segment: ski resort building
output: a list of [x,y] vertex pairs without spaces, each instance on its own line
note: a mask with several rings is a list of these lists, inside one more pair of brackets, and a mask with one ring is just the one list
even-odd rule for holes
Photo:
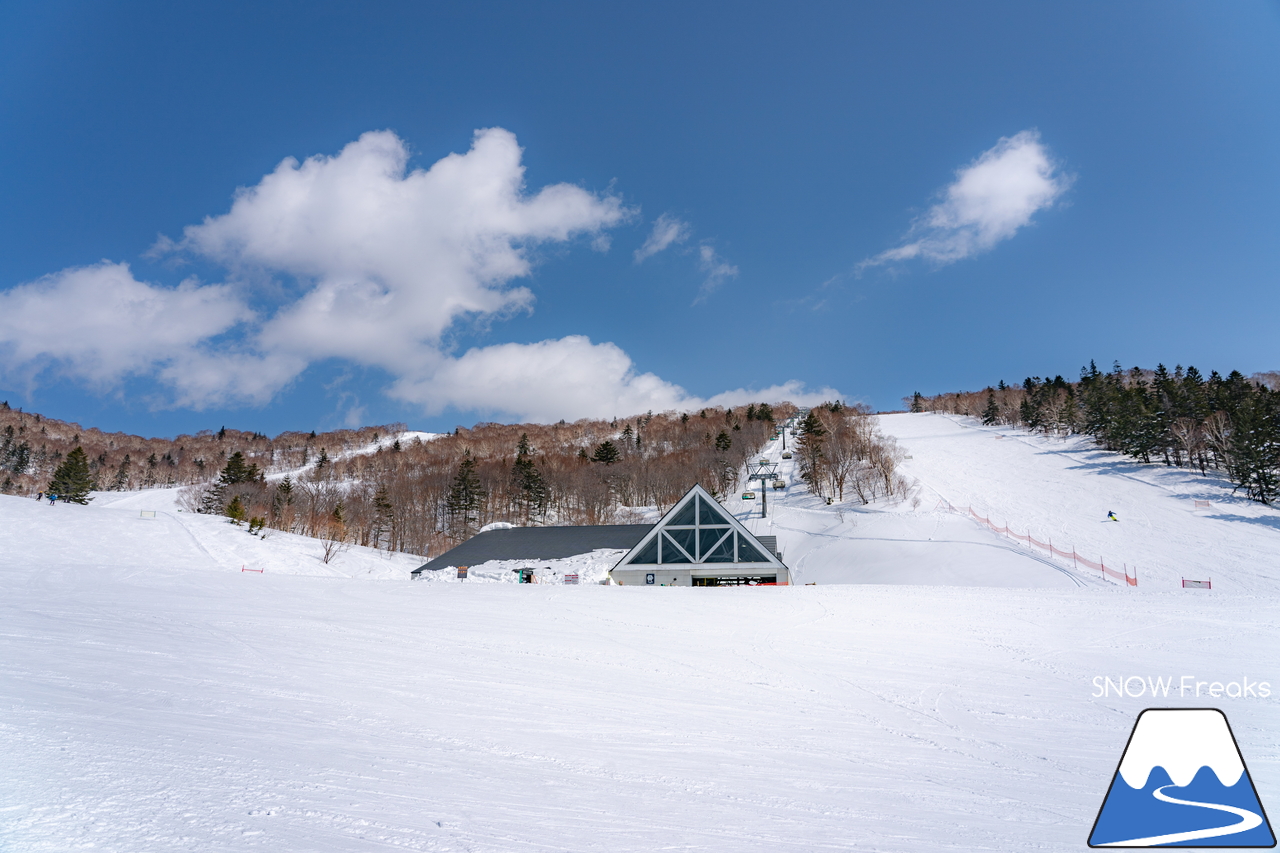
[[416,580],[425,572],[465,566],[475,566],[494,560],[533,562],[566,558],[589,553],[598,549],[630,549],[652,529],[653,524],[629,525],[515,527],[483,531],[413,571],[412,576]]
[[790,574],[776,549],[776,537],[756,537],[700,486],[695,485],[655,524],[540,527],[516,527],[484,531],[411,572],[415,580],[427,572],[475,566],[494,560],[535,562],[573,557],[600,549],[628,550],[609,575],[613,583],[621,585],[706,586],[789,584]]
[[776,552],[776,539],[768,537],[757,538],[700,486],[695,484],[640,540],[619,562],[609,574],[613,582],[624,585],[709,586],[772,584],[789,584],[789,571]]

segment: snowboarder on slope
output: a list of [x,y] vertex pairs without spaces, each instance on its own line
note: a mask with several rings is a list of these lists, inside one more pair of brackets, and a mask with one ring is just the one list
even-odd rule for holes
[[1114,511],[1108,511],[1108,520],[1116,522],[1120,521],[1115,515]]

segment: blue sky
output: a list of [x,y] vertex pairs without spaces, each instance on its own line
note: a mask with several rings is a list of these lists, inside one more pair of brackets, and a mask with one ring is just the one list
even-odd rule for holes
[[42,4],[6,3],[0,24],[0,399],[53,416],[150,435],[232,426],[269,432],[397,421],[432,430],[483,420],[557,419],[783,396],[810,402],[835,393],[889,410],[914,389],[930,394],[1047,373],[1071,376],[1087,362],[1277,370],[1280,8],[1266,3],[530,4]]

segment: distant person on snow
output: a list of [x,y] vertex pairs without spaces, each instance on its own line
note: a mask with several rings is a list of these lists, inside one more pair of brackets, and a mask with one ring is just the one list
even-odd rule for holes
[[42,500],[44,496],[44,491],[39,491],[36,497],[37,502],[38,501]]
[[1108,520],[1117,522],[1120,520],[1115,515],[1114,511],[1108,511]]
[[56,494],[50,493],[49,498],[50,505],[54,505],[56,502],[58,497]]

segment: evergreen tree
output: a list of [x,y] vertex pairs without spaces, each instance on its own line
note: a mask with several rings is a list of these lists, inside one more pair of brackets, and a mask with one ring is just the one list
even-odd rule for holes
[[1280,495],[1280,395],[1259,384],[1240,397],[1231,416],[1231,431],[1226,459],[1228,476],[1254,500],[1270,504]]
[[620,453],[615,445],[610,440],[604,440],[596,449],[591,457],[592,461],[610,465],[620,460]]
[[824,436],[827,432],[820,419],[814,411],[810,410],[803,421],[801,422],[799,431],[802,436],[811,436],[818,438]]
[[130,474],[131,460],[130,456],[127,452],[119,465],[111,483],[110,490],[119,491],[125,491],[128,489]]
[[224,486],[237,485],[243,483],[260,482],[264,477],[256,465],[247,462],[242,452],[237,449],[228,460],[221,473],[219,483]]
[[715,440],[715,447],[717,451],[724,452],[728,451],[732,445],[732,439],[726,431],[721,430]]
[[992,389],[988,389],[987,403],[982,416],[982,423],[985,425],[994,425],[998,423],[999,417],[999,409]]
[[522,434],[517,450],[517,456],[511,472],[512,484],[517,496],[517,500],[526,523],[535,515],[541,515],[545,512],[549,498],[547,485],[541,473],[531,457],[532,451],[526,434]]
[[446,504],[452,528],[463,535],[469,535],[472,526],[477,520],[479,511],[486,497],[475,469],[476,464],[469,451],[466,451],[453,482]]
[[916,413],[923,412],[923,396],[919,391],[915,391],[913,394],[911,403],[909,408],[910,412]]
[[76,446],[56,469],[47,489],[49,493],[58,495],[59,499],[85,505],[93,498],[87,497],[92,488],[92,480],[87,456],[82,447]]
[[230,519],[238,524],[246,519],[247,513],[240,495],[235,495],[225,508],[224,514]]
[[285,476],[276,486],[272,498],[270,511],[272,518],[278,520],[284,513],[285,507],[292,505],[293,501],[293,486],[290,476]]
[[796,445],[799,458],[800,477],[809,483],[810,492],[821,494],[821,469],[823,462],[823,442],[827,431],[815,411],[810,410],[800,425],[800,435]]

